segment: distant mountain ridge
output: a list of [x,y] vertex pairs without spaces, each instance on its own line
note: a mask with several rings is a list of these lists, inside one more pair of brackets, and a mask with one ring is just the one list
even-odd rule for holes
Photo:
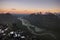
[[13,23],[17,21],[17,17],[16,17],[9,13],[5,13],[7,14],[0,14],[0,23]]
[[44,14],[32,14],[26,17],[25,19],[29,20],[31,23],[32,24],[42,28],[53,29],[51,30],[59,29],[60,27],[59,23],[60,25],[60,19],[58,18],[59,17],[54,14],[50,13],[46,14],[42,15]]

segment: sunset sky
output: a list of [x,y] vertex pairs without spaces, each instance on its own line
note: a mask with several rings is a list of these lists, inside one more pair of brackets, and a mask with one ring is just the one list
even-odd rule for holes
[[4,13],[8,12],[13,13],[28,13],[41,12],[39,11],[44,12],[60,12],[60,0],[0,0],[0,13],[4,12]]

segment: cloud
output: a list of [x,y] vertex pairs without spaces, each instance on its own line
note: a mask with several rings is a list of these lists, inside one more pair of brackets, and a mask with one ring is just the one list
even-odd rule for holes
[[12,8],[12,10],[17,10],[14,8]]

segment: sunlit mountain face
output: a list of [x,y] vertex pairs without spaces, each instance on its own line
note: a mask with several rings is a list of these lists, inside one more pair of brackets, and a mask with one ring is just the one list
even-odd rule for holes
[[59,6],[60,2],[59,0],[0,0],[0,13],[4,13],[8,12],[12,13],[23,14],[23,13],[27,14],[28,12],[28,14],[36,12],[60,12],[60,4]]

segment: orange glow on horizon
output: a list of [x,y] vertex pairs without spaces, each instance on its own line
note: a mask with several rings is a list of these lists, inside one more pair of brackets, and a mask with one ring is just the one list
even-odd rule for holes
[[0,13],[4,13],[8,12],[13,13],[19,13],[17,14],[21,13],[19,14],[24,13],[29,13],[27,14],[38,12],[60,12],[60,9],[46,9],[48,10],[44,9],[34,10],[36,9],[32,10],[34,9],[27,10],[17,9],[0,9]]

